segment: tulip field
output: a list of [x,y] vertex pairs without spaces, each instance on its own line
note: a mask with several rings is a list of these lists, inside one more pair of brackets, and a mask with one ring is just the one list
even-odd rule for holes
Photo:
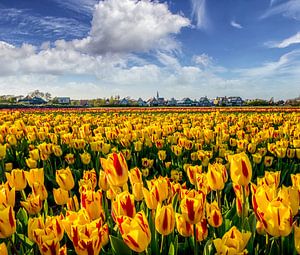
[[300,254],[300,109],[294,108],[161,108],[38,109],[0,110],[0,255],[26,254],[58,255],[75,254],[83,255],[114,254],[224,254]]

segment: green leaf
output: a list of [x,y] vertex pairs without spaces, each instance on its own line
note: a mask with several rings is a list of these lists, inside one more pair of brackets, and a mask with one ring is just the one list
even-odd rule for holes
[[178,193],[177,193],[173,196],[172,203],[173,208],[176,212],[177,205],[178,203]]
[[204,247],[204,253],[202,254],[206,255],[215,254],[213,253],[214,245],[213,247],[213,242],[211,239],[207,241]]
[[132,255],[132,251],[131,250],[124,242],[124,241],[118,238],[111,235],[109,236],[110,240],[110,241],[114,254],[121,254],[128,255]]
[[25,209],[24,208],[20,208],[17,213],[16,218],[26,226],[27,226],[28,220],[28,215]]
[[277,244],[276,239],[273,239],[272,242],[270,250],[269,255],[275,255],[280,254],[280,249],[278,243]]
[[176,235],[174,241],[174,246],[175,250],[174,248],[174,254],[177,255],[178,253],[178,235]]
[[169,247],[168,255],[175,255],[175,250],[173,242],[172,242]]
[[31,248],[32,246],[33,248],[34,242],[31,241],[26,235],[18,233],[16,233],[17,237],[27,246]]
[[44,206],[44,213],[46,217],[48,215],[48,211],[49,207],[48,208],[48,203],[47,199],[45,199],[44,204],[43,208]]

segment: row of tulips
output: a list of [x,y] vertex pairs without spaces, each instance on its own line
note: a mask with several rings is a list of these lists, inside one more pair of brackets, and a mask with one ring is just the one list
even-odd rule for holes
[[0,155],[2,184],[0,188],[0,254],[129,254],[134,253],[161,254],[184,254],[189,252],[208,254],[259,254],[300,253],[299,205],[300,189],[300,115],[296,113],[237,114],[214,112],[209,114],[189,113],[145,113],[142,117],[133,112],[125,114],[34,113],[6,112],[0,118]]

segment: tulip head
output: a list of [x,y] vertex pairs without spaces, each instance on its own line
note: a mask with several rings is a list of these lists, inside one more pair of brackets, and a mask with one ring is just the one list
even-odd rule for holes
[[248,185],[251,180],[252,176],[252,168],[251,163],[246,153],[242,152],[243,153],[236,154],[229,157],[230,165],[230,172],[231,178],[233,182],[238,184],[244,186]]
[[110,185],[122,187],[128,180],[128,168],[126,160],[122,153],[115,153],[115,152],[108,155],[107,159],[103,158],[101,158],[101,165],[107,175],[108,181]]
[[212,190],[221,190],[223,189],[228,178],[227,171],[225,165],[219,164],[220,163],[217,163],[213,164],[209,164],[208,167],[207,175],[206,175],[209,186]]
[[74,179],[70,168],[68,167],[65,169],[56,170],[56,181],[59,186],[63,189],[68,190],[68,191],[72,189],[75,185]]
[[159,204],[156,211],[155,220],[155,226],[157,231],[162,235],[168,235],[172,232],[173,232],[175,225],[175,215],[174,210],[171,204],[163,206],[159,203]]
[[215,201],[211,203],[212,204],[206,203],[206,210],[207,220],[210,225],[216,228],[220,227],[222,224],[223,220],[221,212],[219,207],[217,201]]
[[14,187],[16,191],[20,191],[26,188],[27,184],[26,178],[25,175],[25,171],[20,169],[14,169],[9,173],[5,173],[7,180],[10,186],[11,187],[13,188]]

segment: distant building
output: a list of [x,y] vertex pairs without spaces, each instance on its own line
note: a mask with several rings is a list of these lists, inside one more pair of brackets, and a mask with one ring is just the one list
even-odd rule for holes
[[213,102],[214,105],[217,106],[227,106],[228,104],[228,100],[226,96],[224,97],[216,97]]
[[27,96],[24,98],[19,100],[18,103],[24,104],[39,105],[47,103],[45,100],[39,97],[32,97],[32,98],[28,96]]
[[143,106],[147,106],[147,103],[141,98],[140,97],[137,101],[137,105],[143,107]]
[[130,103],[128,99],[126,98],[124,98],[119,101],[119,105],[125,106],[130,105]]
[[176,106],[177,104],[177,100],[174,98],[170,98],[172,99],[168,100],[166,104],[169,106]]
[[56,100],[57,98],[57,103],[60,104],[70,104],[71,100],[70,101],[70,97],[57,97]]
[[159,94],[157,90],[157,98],[156,96],[158,106],[162,106],[166,104],[166,102],[164,98],[163,97],[159,97]]
[[228,97],[228,100],[227,105],[230,106],[241,106],[243,105],[243,101],[241,97]]
[[181,100],[177,101],[177,105],[180,106],[195,106],[196,104],[196,102],[195,102],[189,98],[184,98]]
[[150,106],[158,106],[158,102],[156,98],[154,97],[151,98],[147,100],[147,105]]
[[206,97],[201,97],[198,103],[198,105],[203,107],[207,107],[211,106],[211,103],[209,99],[205,96]]
[[80,100],[80,106],[88,107],[89,105],[89,100]]

